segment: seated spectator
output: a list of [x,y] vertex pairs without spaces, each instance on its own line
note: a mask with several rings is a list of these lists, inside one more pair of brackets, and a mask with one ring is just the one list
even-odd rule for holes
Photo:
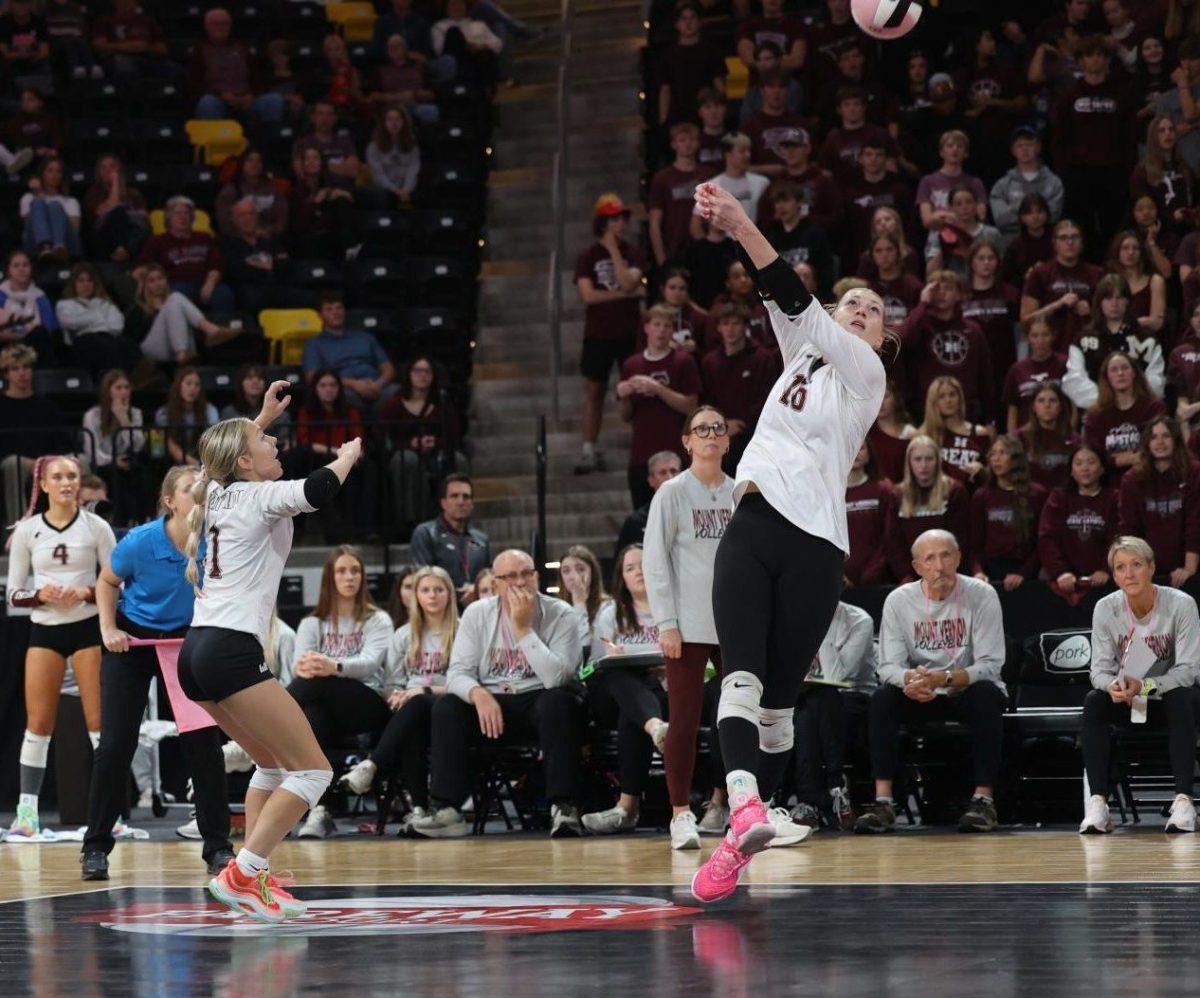
[[1130,292],[1129,313],[1144,333],[1160,334],[1164,326],[1167,300],[1166,282],[1163,276],[1154,270],[1138,235],[1130,229],[1117,234],[1111,242],[1106,266],[1109,274],[1117,274],[1125,279]]
[[1156,200],[1150,195],[1142,194],[1133,199],[1131,213],[1134,224],[1133,232],[1142,243],[1148,267],[1165,279],[1169,279],[1173,272],[1172,260],[1179,248],[1181,240],[1177,233],[1164,227]]
[[307,148],[300,157],[301,174],[293,185],[289,207],[290,226],[297,255],[306,258],[344,260],[357,253],[359,246],[352,193],[338,182],[324,164],[319,149]]
[[710,348],[705,336],[709,321],[709,313],[697,305],[690,298],[691,273],[686,268],[679,265],[664,269],[660,291],[662,304],[675,309],[677,314],[672,340],[677,347],[689,353],[701,356]]
[[955,224],[955,215],[950,205],[953,192],[966,186],[975,196],[975,211],[979,220],[986,218],[988,199],[986,190],[979,179],[966,173],[963,166],[970,153],[970,140],[966,134],[957,130],[948,130],[941,135],[938,145],[941,164],[939,169],[922,177],[917,188],[916,199],[923,228],[936,232],[945,226]]
[[452,473],[444,478],[441,484],[439,501],[441,513],[435,518],[420,524],[414,529],[410,542],[410,557],[415,565],[432,565],[445,569],[451,577],[460,605],[476,597],[474,586],[475,579],[491,562],[489,538],[485,532],[470,525],[470,517],[474,507],[472,481],[466,474]]
[[958,380],[975,416],[991,415],[997,390],[989,349],[980,326],[962,315],[962,283],[953,271],[938,270],[931,272],[916,308],[910,313],[900,332],[908,354],[909,385],[913,400],[925,397],[930,385],[940,376],[953,376]]
[[265,93],[277,95],[283,102],[283,113],[285,121],[298,124],[304,119],[306,111],[305,101],[301,91],[301,81],[299,75],[293,71],[291,63],[293,50],[292,44],[286,39],[277,39],[270,40],[266,47],[267,74],[264,79]]
[[794,758],[797,804],[790,813],[792,822],[815,829],[826,823],[825,813],[832,817],[831,827],[851,832],[855,821],[849,786],[844,772],[848,746],[864,742],[870,696],[878,686],[874,625],[870,614],[857,607],[839,601],[827,633],[806,676],[794,714],[795,738]]
[[[612,808],[583,815],[582,826],[593,834],[609,834],[636,830],[639,818],[641,798],[647,784],[653,750],[664,753],[669,727],[665,720],[667,701],[661,668],[636,671],[617,667],[597,670],[588,678],[588,706],[597,723],[617,732],[618,800]],[[613,598],[604,603],[596,617],[591,658],[598,659],[611,655],[650,653],[661,651],[642,568],[643,555],[641,543],[618,549],[613,578]]]
[[820,284],[827,287],[833,282],[834,254],[829,235],[806,214],[802,191],[798,185],[784,180],[774,184],[774,200],[775,219],[763,228],[763,234],[786,262],[792,266],[802,262],[809,263],[817,273]]
[[[364,561],[357,548],[344,545],[331,550],[323,567],[317,604],[298,626],[292,679],[287,688],[304,713],[321,748],[330,756],[344,739],[369,733],[374,744],[391,718],[384,692],[386,661],[394,629],[388,614],[373,603],[366,581]],[[337,833],[333,818],[323,802],[312,807],[297,834],[298,838],[327,838]]]
[[752,145],[751,160],[753,171],[772,177],[781,176],[784,170],[784,161],[777,141],[787,131],[804,128],[808,123],[807,119],[788,109],[787,100],[789,77],[778,69],[759,77],[759,86],[762,96],[761,107],[746,120],[742,132],[750,138]]
[[[682,462],[678,454],[671,450],[664,450],[652,455],[648,462],[647,484],[654,493],[666,481],[678,475],[682,470]],[[643,543],[649,513],[650,501],[632,511],[625,519],[618,536],[614,549],[620,551],[634,544],[640,547]]]
[[45,15],[50,44],[52,61],[62,77],[78,80],[90,77],[97,80],[105,78],[103,68],[96,62],[86,34],[88,12],[83,5],[70,0],[48,0],[45,7]]
[[125,335],[140,343],[141,352],[147,358],[162,363],[188,364],[198,357],[197,330],[203,337],[203,347],[211,349],[240,335],[241,331],[212,323],[185,295],[170,289],[165,269],[157,264],[150,264],[141,269],[133,305],[125,312]]
[[560,557],[556,590],[559,598],[571,606],[578,618],[583,641],[582,648],[582,661],[587,662],[594,656],[598,657],[604,653],[601,649],[593,647],[593,627],[602,606],[612,601],[604,589],[601,566],[595,554],[584,545],[573,545]]
[[89,263],[77,263],[72,270],[54,310],[71,357],[75,364],[88,370],[94,378],[112,368],[135,369],[142,361],[142,354],[136,342],[124,336],[125,317],[113,302],[96,269]]
[[923,257],[909,243],[906,237],[904,221],[896,207],[882,205],[875,208],[870,218],[869,232],[865,250],[860,256],[855,271],[855,275],[871,281],[879,274],[873,259],[872,249],[875,239],[881,235],[890,235],[899,246],[901,263],[904,272],[919,278],[924,274]]
[[919,303],[923,284],[918,278],[902,268],[902,247],[897,238],[889,233],[880,233],[871,243],[869,251],[875,276],[867,282],[869,288],[877,293],[884,302],[885,323],[888,328],[898,328],[902,326],[910,313]]
[[[765,40],[755,43],[745,40],[747,45],[752,48],[752,57],[748,64],[751,70],[751,82],[743,96],[739,110],[738,127],[744,130],[746,125],[763,106],[763,91],[759,82],[765,78],[776,76],[781,69],[787,69],[783,65],[783,53],[776,40]],[[803,95],[803,91],[799,82],[794,75],[786,78],[785,108],[788,113],[796,114],[800,112]],[[803,39],[801,35],[795,39],[797,45],[804,45]],[[740,40],[739,51],[743,47]]]
[[917,432],[905,407],[902,395],[898,391],[894,382],[888,379],[879,413],[867,436],[867,442],[878,463],[882,477],[894,485],[901,481],[905,473],[906,455],[909,442]]
[[29,344],[21,342],[7,342],[0,350],[0,371],[3,375],[4,385],[0,398],[0,481],[3,487],[2,508],[6,523],[14,523],[23,515],[27,507],[32,475],[37,458],[47,454],[73,452],[78,444],[63,432],[66,421],[60,409],[52,399],[34,392],[33,373],[39,355]]
[[23,86],[19,92],[19,110],[9,116],[4,133],[6,146],[14,153],[29,149],[36,158],[45,158],[60,155],[64,144],[64,138],[61,121],[57,115],[47,110],[42,92],[32,86]]
[[483,739],[493,742],[535,738],[543,755],[547,796],[551,804],[551,836],[556,838],[583,834],[575,801],[583,713],[574,685],[582,640],[577,617],[565,602],[537,593],[537,572],[532,559],[524,551],[510,550],[501,553],[494,562],[497,596],[474,602],[464,612],[452,653],[447,684],[449,695],[439,698],[433,710],[430,815],[410,823],[413,835],[437,838],[466,835],[468,826],[458,809],[468,793],[468,748]]
[[939,376],[933,380],[926,393],[923,422],[916,432],[939,443],[943,471],[956,480],[972,487],[980,482],[986,468],[985,455],[990,448],[994,431],[990,426],[972,423],[967,417],[966,401],[961,383],[953,376]]
[[[757,217],[759,201],[770,185],[769,179],[760,172],[750,172],[752,145],[749,137],[741,133],[730,133],[723,140],[725,170],[707,180],[729,192],[740,202],[750,218]],[[705,227],[697,206],[693,211],[690,230],[693,239],[704,239]]]
[[168,200],[165,209],[166,231],[149,239],[140,249],[134,274],[136,278],[148,264],[159,264],[165,272],[172,290],[183,294],[196,305],[209,306],[218,311],[233,311],[236,306],[234,292],[222,279],[223,264],[213,235],[195,229],[195,204],[189,197],[175,196]]
[[432,43],[430,22],[421,11],[414,9],[413,0],[391,0],[390,8],[381,12],[375,23],[370,57],[378,63],[387,57],[387,41],[395,34],[401,35],[406,42],[412,59],[428,65],[439,81],[453,80],[456,72],[456,64],[452,57],[435,59]]
[[413,56],[403,35],[397,33],[388,37],[386,44],[386,62],[377,69],[372,90],[367,99],[381,110],[394,106],[402,107],[413,117],[424,124],[435,124],[440,116],[426,61]]
[[403,531],[407,531],[426,515],[434,485],[449,471],[466,472],[468,463],[462,451],[462,436],[458,415],[447,394],[438,387],[436,367],[428,356],[418,355],[409,362],[400,382],[400,389],[378,409],[377,423],[390,442],[393,450],[388,467],[392,485],[392,498],[399,512]]
[[722,275],[723,291],[714,297],[709,308],[708,323],[705,339],[708,351],[714,349],[721,341],[716,326],[716,314],[724,305],[733,304],[741,307],[749,314],[748,329],[750,337],[763,346],[773,349],[776,345],[773,329],[769,321],[763,301],[757,293],[753,278],[741,260],[732,255]]
[[251,146],[238,158],[234,175],[218,194],[215,207],[215,218],[218,230],[222,235],[231,236],[237,234],[232,211],[237,203],[247,198],[251,199],[256,212],[257,230],[264,236],[280,239],[286,235],[288,228],[288,207],[286,195],[266,171],[263,154],[259,148]]
[[175,78],[180,75],[177,65],[168,58],[168,49],[162,28],[151,15],[140,10],[137,0],[113,0],[110,15],[97,17],[92,23],[91,40],[93,49],[110,75],[124,83],[135,83],[142,78]]
[[260,216],[253,197],[247,196],[234,204],[231,210],[234,232],[222,237],[218,245],[228,283],[235,289],[238,305],[244,310],[253,314],[267,308],[312,308],[317,302],[317,294],[310,289],[293,287],[290,280],[292,261],[286,249],[277,238],[264,233],[260,227]]
[[957,574],[963,556],[954,535],[941,529],[923,532],[912,546],[912,568],[921,579],[895,589],[884,602],[879,641],[879,688],[870,696],[869,737],[876,802],[863,810],[854,827],[857,833],[878,833],[895,830],[893,787],[898,768],[900,724],[954,719],[970,727],[975,788],[969,805],[958,822],[960,832],[989,832],[996,827],[994,795],[1000,764],[1007,691],[1001,677],[1006,652],[1000,604],[994,588],[987,582]]
[[1117,484],[1126,470],[1135,464],[1143,427],[1152,419],[1166,414],[1165,406],[1151,391],[1144,375],[1124,352],[1113,352],[1102,361],[1099,372],[1097,401],[1088,412],[1083,423],[1083,440],[1103,455],[1110,470],[1111,484]]
[[947,269],[957,274],[965,283],[971,275],[969,256],[971,249],[978,243],[989,243],[998,248],[1000,234],[994,227],[978,221],[978,203],[974,193],[969,187],[959,186],[950,191],[949,207],[950,221],[938,229],[930,231],[927,237],[925,254],[927,271]]
[[322,333],[305,341],[303,363],[306,382],[311,384],[317,369],[333,369],[340,378],[350,405],[363,412],[376,409],[396,393],[395,367],[373,334],[359,330],[347,330],[345,307],[340,290],[321,292],[319,309],[322,322]]
[[1034,396],[1043,387],[1049,384],[1060,385],[1066,371],[1067,355],[1053,351],[1054,334],[1046,318],[1042,316],[1029,323],[1026,332],[1028,355],[1013,363],[1008,369],[1002,394],[1002,401],[1006,407],[1006,433],[1016,434],[1030,419]]
[[6,14],[0,17],[0,58],[12,78],[19,80],[38,78],[50,83],[53,73],[50,57],[49,31],[45,18],[34,11],[32,0],[10,0]]
[[1010,148],[1015,164],[991,188],[989,201],[994,224],[999,230],[1006,246],[1020,234],[1022,206],[1029,195],[1034,194],[1040,196],[1045,204],[1049,222],[1056,222],[1062,215],[1064,191],[1062,180],[1041,161],[1041,138],[1033,125],[1023,124],[1016,127],[1011,133]]
[[[266,371],[262,365],[257,363],[249,363],[243,365],[238,371],[233,384],[233,401],[223,407],[220,414],[222,419],[239,418],[253,419],[261,411],[263,400],[268,383]],[[273,433],[279,440],[280,450],[285,450],[291,442],[292,415],[287,409],[276,416],[271,425]]]
[[1153,197],[1168,227],[1177,231],[1189,228],[1198,193],[1195,175],[1181,155],[1178,147],[1179,133],[1175,122],[1169,117],[1154,116],[1147,125],[1144,157],[1134,169],[1129,181],[1130,196],[1133,200],[1143,196]]
[[85,231],[92,253],[103,259],[124,264],[134,257],[151,233],[145,198],[138,189],[127,185],[124,165],[119,157],[105,154],[97,158],[94,181],[84,197],[83,212]]
[[1054,254],[1054,242],[1049,231],[1049,208],[1044,198],[1037,193],[1026,195],[1017,208],[1018,230],[1005,249],[1002,265],[1003,279],[1022,288],[1029,273],[1034,266],[1050,259]]
[[1103,598],[1094,609],[1092,626],[1091,689],[1084,701],[1082,725],[1082,750],[1090,795],[1080,827],[1080,834],[1105,834],[1113,830],[1108,807],[1112,726],[1124,729],[1141,718],[1143,729],[1166,727],[1175,794],[1165,828],[1169,832],[1192,832],[1195,828],[1195,810],[1192,799],[1195,765],[1197,664],[1200,660],[1200,623],[1194,598],[1173,588],[1154,585],[1152,579],[1157,568],[1151,547],[1141,538],[1121,536],[1110,547],[1108,563],[1120,591]]
[[52,303],[47,295],[32,280],[32,258],[24,251],[16,248],[5,257],[4,278],[0,283],[0,344],[23,343],[34,349],[38,355],[52,363],[55,356],[52,334],[58,332],[58,320]]
[[632,424],[628,477],[632,506],[635,508],[650,500],[650,490],[646,482],[649,455],[679,444],[679,428],[682,418],[697,405],[701,387],[700,374],[694,359],[685,352],[674,349],[672,342],[672,315],[670,309],[660,305],[650,307],[643,327],[648,341],[644,350],[625,359],[621,366],[621,379],[616,386],[620,417],[624,422]]
[[207,10],[204,15],[204,37],[193,46],[187,68],[188,87],[195,104],[194,116],[199,119],[225,119],[235,116],[249,115],[260,121],[276,122],[282,119],[285,101],[278,94],[265,92],[249,46],[244,41],[231,39],[232,18],[228,10],[218,7]]
[[195,367],[185,365],[178,368],[167,395],[167,401],[155,412],[155,425],[164,431],[166,450],[172,464],[179,465],[185,464],[198,466],[200,462],[197,453],[199,439],[205,429],[220,420],[216,407],[207,401],[200,374]]
[[145,436],[142,409],[131,405],[132,387],[128,375],[122,370],[114,368],[107,371],[100,381],[97,404],[88,409],[83,416],[82,425],[85,432],[84,453],[92,467],[98,470],[116,468],[127,472],[131,467],[131,458],[145,449]]
[[1036,533],[1042,507],[1046,499],[1046,490],[1030,479],[1027,459],[1020,439],[1005,435],[997,438],[988,451],[985,481],[972,497],[971,514],[971,569],[976,578],[1001,584],[1006,591],[1014,590],[1027,580],[1036,578],[1040,570]]
[[404,207],[410,205],[419,180],[421,154],[407,109],[402,106],[391,106],[383,110],[366,151],[366,157],[371,176],[371,183],[376,190],[389,195],[389,207],[395,206]]
[[1097,283],[1090,310],[1092,322],[1078,333],[1068,352],[1067,370],[1063,378],[1063,390],[1079,408],[1086,409],[1094,405],[1098,396],[1099,363],[1113,352],[1125,354],[1144,375],[1149,388],[1155,396],[1161,397],[1165,387],[1165,362],[1161,345],[1152,331],[1139,327],[1131,312],[1131,292],[1123,276],[1109,273]]
[[464,76],[490,94],[495,92],[499,78],[499,59],[504,47],[503,42],[484,21],[468,16],[467,0],[447,0],[444,7],[445,17],[432,24],[431,39],[435,55],[453,57]]
[[912,545],[925,531],[933,529],[947,530],[957,538],[960,551],[970,539],[970,500],[964,487],[943,471],[938,447],[929,436],[917,435],[909,441],[906,455],[904,476],[896,487],[896,501],[890,512],[890,518],[885,530],[889,564],[893,578],[903,583],[915,578],[912,562]]
[[895,173],[898,150],[887,130],[867,120],[867,95],[860,86],[843,86],[835,91],[834,108],[839,120],[839,125],[829,130],[819,151],[817,160],[821,167],[830,172],[841,185],[853,184],[861,168],[861,151],[867,144],[882,145],[887,153],[885,163],[888,170]]
[[1051,382],[1038,387],[1032,396],[1029,420],[1016,434],[1025,449],[1029,464],[1030,479],[1048,490],[1066,485],[1069,468],[1069,455],[1081,440],[1072,430],[1075,411],[1058,383]]
[[698,183],[712,176],[712,170],[697,163],[696,157],[699,147],[699,129],[689,121],[673,125],[670,130],[670,141],[674,156],[672,163],[654,174],[647,194],[649,240],[656,264],[661,267],[669,260],[678,260],[687,246],[694,204],[694,192]]
[[697,160],[700,165],[707,167],[714,172],[719,172],[724,162],[724,149],[723,140],[730,130],[726,127],[727,105],[722,93],[711,86],[704,86],[696,95],[700,125],[700,144]]
[[726,415],[730,445],[724,464],[728,474],[734,471],[754,432],[759,416],[782,369],[779,352],[760,346],[748,338],[748,314],[742,306],[731,303],[720,306],[714,314],[719,341],[701,359],[701,394],[705,402],[714,406]]
[[26,250],[40,260],[51,259],[62,262],[82,255],[79,231],[82,219],[79,201],[70,195],[63,161],[55,156],[42,161],[29,184],[29,191],[20,199],[19,210],[23,223],[23,240]]
[[309,172],[304,162],[304,154],[310,149],[317,150],[334,186],[350,191],[354,188],[361,166],[354,141],[349,135],[336,132],[337,116],[335,105],[325,99],[318,99],[313,103],[310,113],[311,130],[294,141],[292,151],[293,174],[298,181],[304,182]]
[[413,583],[418,566],[406,563],[397,567],[393,572],[394,581],[388,607],[389,614],[397,628],[401,628],[410,620],[412,603],[414,594]]
[[1016,342],[1021,291],[1000,279],[1000,245],[992,239],[978,238],[966,250],[965,263],[963,315],[979,325],[987,342],[994,372],[998,375],[1009,370],[1017,359]]
[[881,477],[869,444],[864,441],[853,461],[846,488],[847,526],[850,544],[850,549],[843,571],[846,587],[886,584],[889,580],[885,533],[896,501],[891,483]]
[[305,74],[305,95],[309,101],[326,100],[333,105],[338,116],[346,123],[353,122],[367,112],[368,106],[360,74],[350,60],[345,41],[339,33],[332,32],[323,37],[321,49],[321,59],[317,66]]
[[676,41],[657,56],[659,87],[657,98],[657,124],[661,127],[684,121],[693,121],[697,116],[699,92],[704,88],[712,88],[718,94],[724,94],[727,70],[721,51],[701,36],[701,6],[692,0],[681,0],[674,9]]
[[408,823],[429,817],[429,756],[433,707],[447,691],[447,673],[459,624],[458,610],[450,577],[443,569],[425,566],[408,573],[412,595],[407,620],[395,631],[388,648],[383,689],[391,714],[373,750],[339,779],[339,785],[359,795],[370,793],[380,771],[388,778],[398,774],[401,785],[413,802]]
[[1173,418],[1164,415],[1155,418],[1144,427],[1134,464],[1120,482],[1120,515],[1118,533],[1143,538],[1151,546],[1157,571],[1169,577],[1172,588],[1184,588],[1200,567],[1200,465],[1193,460],[1185,444],[1179,424]]
[[1086,444],[1078,444],[1070,454],[1068,460],[1069,475],[1065,485],[1050,492],[1042,509],[1038,533],[1038,554],[1051,589],[1071,606],[1076,606],[1087,597],[1097,598],[1110,581],[1106,560],[1108,548],[1117,535],[1119,511],[1117,491],[1102,484],[1104,466],[1100,455]]
[[1024,278],[1020,320],[1027,325],[1034,317],[1046,316],[1051,322],[1056,334],[1055,349],[1062,351],[1075,341],[1078,330],[1086,325],[1091,312],[1090,299],[1103,274],[1102,269],[1082,259],[1083,246],[1081,229],[1073,220],[1063,218],[1053,228],[1054,258],[1033,265]]
[[1171,352],[1167,365],[1167,381],[1176,399],[1175,416],[1190,438],[1195,427],[1194,421],[1200,412],[1200,299],[1191,306],[1187,324],[1180,334],[1180,342]]

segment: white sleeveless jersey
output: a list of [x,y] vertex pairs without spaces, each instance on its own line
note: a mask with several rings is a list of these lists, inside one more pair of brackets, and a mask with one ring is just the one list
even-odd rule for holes
[[734,500],[739,502],[752,482],[774,508],[794,525],[849,552],[845,504],[845,485],[853,460],[878,414],[887,378],[882,361],[870,345],[834,322],[814,298],[797,317],[789,317],[771,300],[765,304],[782,353],[784,369],[762,409],[755,432],[738,466]]
[[203,530],[208,549],[203,569],[203,590],[195,602],[192,626],[211,626],[246,632],[263,644],[275,609],[280,579],[291,548],[293,533],[292,517],[316,509],[304,497],[304,480],[271,482],[235,482],[226,487],[214,482],[209,485]]
[[32,623],[47,625],[67,624],[94,617],[98,612],[94,599],[66,609],[36,604],[36,592],[45,585],[76,586],[95,590],[99,568],[107,564],[116,541],[110,525],[92,512],[80,510],[72,521],[61,529],[51,526],[40,513],[16,525],[10,551],[7,581],[7,601],[11,606],[30,606]]

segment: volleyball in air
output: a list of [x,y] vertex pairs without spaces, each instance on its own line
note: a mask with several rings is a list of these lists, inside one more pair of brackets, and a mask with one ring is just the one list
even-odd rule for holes
[[860,29],[873,37],[884,40],[896,39],[905,35],[915,27],[922,13],[922,6],[915,0],[852,0],[851,5],[852,16]]

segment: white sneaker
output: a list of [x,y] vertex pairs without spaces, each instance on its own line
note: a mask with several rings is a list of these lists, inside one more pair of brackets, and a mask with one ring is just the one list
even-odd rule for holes
[[690,810],[673,817],[670,823],[670,832],[671,848],[676,850],[693,849],[700,849],[700,839],[695,815]]
[[197,820],[194,818],[187,823],[176,828],[176,833],[179,837],[190,840],[201,840],[203,837],[198,828]]
[[255,764],[253,759],[240,744],[235,741],[230,741],[223,744],[222,749],[226,773],[239,772],[246,772],[253,768]]
[[341,777],[338,782],[341,787],[348,789],[355,794],[361,796],[371,791],[377,771],[377,765],[369,759],[363,759]]
[[420,818],[414,817],[409,826],[410,833],[419,837],[436,838],[467,836],[469,827],[458,808],[444,807],[428,813]]
[[776,832],[775,837],[768,843],[768,847],[782,847],[798,844],[804,841],[811,835],[813,830],[811,826],[794,823],[791,819],[788,809],[784,807],[773,807],[768,809],[768,817]]
[[669,729],[669,722],[660,721],[654,728],[650,735],[652,742],[660,755],[665,754],[665,746]]
[[1110,834],[1113,829],[1113,824],[1110,816],[1106,798],[1100,795],[1091,795],[1088,800],[1085,810],[1085,815],[1079,829],[1080,834]]
[[718,803],[710,799],[703,805],[704,812],[697,826],[700,835],[724,835],[729,822],[730,810],[727,805]]
[[1178,794],[1174,798],[1164,830],[1169,833],[1194,832],[1196,813],[1194,804],[1190,795]]
[[336,834],[336,825],[326,806],[318,805],[311,809],[297,834],[298,839],[325,839]]
[[404,820],[401,827],[400,834],[406,834],[409,830],[413,822],[427,818],[429,813],[425,808],[418,806],[414,806]]
[[632,813],[617,805],[607,810],[589,813],[582,816],[583,827],[592,834],[609,834],[634,831],[637,826],[639,816],[636,812]]

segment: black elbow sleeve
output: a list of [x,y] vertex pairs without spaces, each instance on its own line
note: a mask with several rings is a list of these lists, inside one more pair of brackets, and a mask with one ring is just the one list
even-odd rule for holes
[[306,501],[316,509],[320,509],[329,503],[341,488],[341,483],[336,474],[326,466],[313,471],[304,481],[304,493]]
[[777,257],[772,263],[757,272],[758,291],[764,300],[773,300],[782,312],[792,317],[799,315],[812,302],[812,296],[800,278],[781,257]]

